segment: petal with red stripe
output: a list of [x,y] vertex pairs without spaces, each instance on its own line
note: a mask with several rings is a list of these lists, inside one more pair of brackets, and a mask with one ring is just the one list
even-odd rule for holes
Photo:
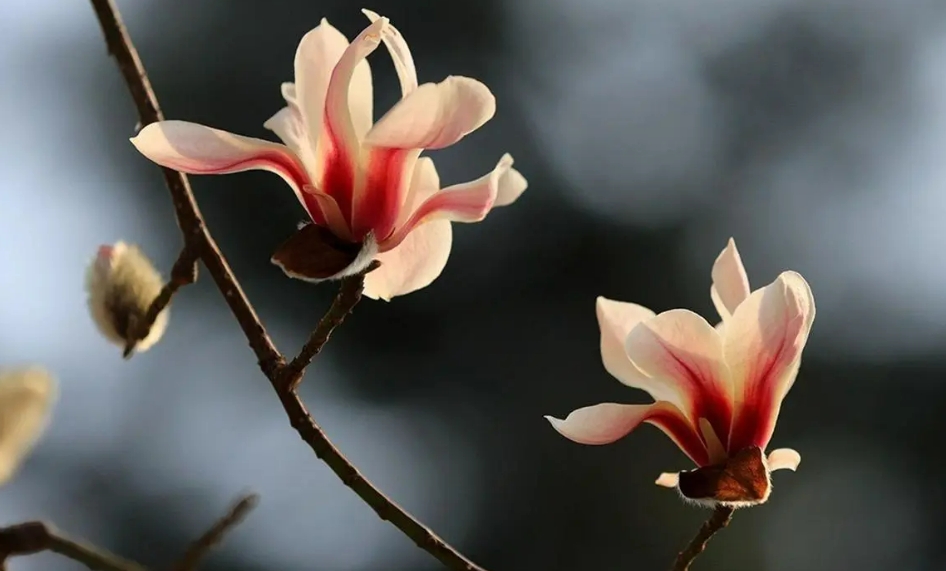
[[725,357],[732,374],[734,393],[734,421],[729,440],[729,450],[737,450],[750,446],[766,447],[773,432],[782,401],[794,382],[815,313],[815,307],[810,288],[802,276],[794,272],[783,272],[773,283],[752,293],[736,310],[727,323],[724,342]]
[[708,459],[706,450],[700,438],[682,412],[670,403],[660,401],[645,405],[604,403],[578,409],[572,412],[564,419],[545,416],[554,429],[567,438],[581,444],[596,445],[609,444],[623,437],[645,422],[656,426],[669,436],[686,455],[698,465],[704,465]]
[[164,121],[146,125],[131,142],[142,154],[159,165],[190,174],[226,174],[252,170],[264,170],[275,173],[289,184],[302,204],[317,223],[325,223],[320,207],[303,193],[301,189],[310,184],[309,176],[297,155],[286,146],[259,139],[241,136],[193,123],[181,121]]
[[701,417],[707,420],[715,433],[722,438],[729,434],[732,417],[732,388],[723,354],[723,342],[717,331],[698,315],[688,310],[674,309],[660,314],[635,326],[625,340],[625,351],[635,366],[648,377],[648,386],[641,388],[654,391],[654,395],[666,395],[674,400],[695,426]]

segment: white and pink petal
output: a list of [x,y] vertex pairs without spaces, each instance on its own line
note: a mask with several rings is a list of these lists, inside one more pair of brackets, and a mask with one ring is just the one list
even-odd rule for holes
[[729,441],[729,450],[737,450],[750,446],[765,448],[773,432],[782,400],[793,384],[815,312],[814,300],[807,282],[796,272],[783,272],[773,283],[752,293],[737,309],[727,322],[724,341],[726,359],[732,374],[734,394],[734,420]]
[[648,377],[647,385],[643,387],[657,400],[665,400],[676,404],[695,426],[702,417],[707,419],[717,435],[728,435],[732,418],[732,388],[727,367],[723,357],[723,343],[716,330],[697,314],[687,310],[675,309],[660,314],[635,326],[624,341],[626,354],[636,367]]
[[711,297],[720,316],[724,320],[730,317],[738,305],[750,295],[750,287],[747,275],[734,240],[730,238],[726,247],[715,260],[712,270],[712,276]]
[[[416,70],[411,52],[399,30],[389,23],[381,32],[382,40],[390,54],[401,86],[402,97],[406,96],[418,87],[418,82]],[[361,10],[373,23],[383,18],[379,15],[368,9]]]
[[801,461],[801,457],[799,453],[793,449],[787,448],[782,448],[771,451],[767,458],[767,467],[770,472],[778,470],[787,469],[795,472]]
[[487,122],[495,114],[496,106],[495,97],[483,83],[467,77],[451,76],[438,84],[428,83],[419,86],[396,104],[374,125],[365,138],[365,143],[373,146],[395,148],[438,149],[452,145]]
[[603,297],[598,297],[596,301],[596,312],[600,334],[600,350],[602,361],[607,372],[626,385],[645,390],[651,383],[650,378],[636,367],[625,352],[625,340],[632,329],[641,322],[655,317],[655,313],[649,309],[637,304],[611,300]]
[[394,230],[392,234],[381,243],[382,251],[393,248],[403,240],[409,232],[419,225],[433,220],[444,219],[456,222],[477,222],[483,219],[493,206],[499,189],[512,166],[513,162],[511,155],[505,154],[491,172],[477,180],[444,188],[423,201],[405,222]]
[[442,272],[448,260],[452,244],[452,224],[446,220],[437,220],[421,225],[413,231],[394,249],[378,254],[375,259],[381,263],[380,267],[366,274],[364,294],[370,298],[389,301],[394,297],[407,294],[430,285]]
[[[164,121],[146,125],[131,141],[138,151],[154,162],[162,166],[190,174],[226,174],[252,170],[265,170],[277,174],[292,187],[300,201],[308,210],[310,206],[300,190],[311,183],[308,174],[298,156],[286,146],[259,139],[241,136],[193,123],[181,121]],[[314,218],[319,215],[310,210],[310,214]]]
[[707,462],[706,448],[682,412],[669,402],[658,402],[645,405],[604,403],[574,410],[564,419],[559,419],[549,416],[545,417],[557,432],[575,442],[588,445],[600,445],[612,443],[625,436],[645,422],[656,426],[672,439],[683,452],[699,466]]

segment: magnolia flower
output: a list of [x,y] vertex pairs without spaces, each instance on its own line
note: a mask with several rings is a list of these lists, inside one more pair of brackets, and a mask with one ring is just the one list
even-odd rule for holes
[[647,391],[656,402],[649,404],[601,404],[572,411],[564,420],[546,417],[558,432],[577,443],[598,445],[614,442],[645,422],[659,427],[699,468],[688,472],[662,474],[656,484],[678,489],[683,498],[710,505],[721,504],[736,507],[765,503],[771,490],[770,471],[797,468],[801,456],[787,447],[764,454],[775,427],[781,403],[794,382],[815,313],[812,291],[802,276],[792,271],[782,272],[773,283],[752,292],[734,241],[730,240],[713,265],[711,295],[722,322],[714,328],[700,316],[688,310],[676,309],[657,314],[639,305],[597,298],[601,354],[606,370],[624,384]]
[[159,313],[143,338],[138,340],[131,339],[144,322],[151,304],[158,296],[163,286],[162,278],[149,259],[135,246],[120,241],[112,245],[100,246],[96,256],[87,270],[86,283],[89,310],[97,327],[106,339],[127,349],[130,345],[137,352],[144,352],[160,340],[168,325],[168,308],[166,307]]
[[[450,253],[452,234],[450,222],[474,222],[482,220],[492,207],[510,204],[524,191],[528,183],[512,166],[512,158],[505,154],[490,173],[472,182],[442,188],[432,159],[419,157],[423,150],[448,147],[487,122],[495,114],[495,98],[485,85],[471,78],[451,76],[440,82],[419,85],[412,56],[401,34],[384,18],[365,10],[371,24],[351,42],[325,20],[302,38],[295,56],[295,82],[281,85],[287,105],[263,124],[286,144],[240,136],[189,122],[165,121],[148,125],[131,141],[140,152],[158,164],[191,174],[223,174],[255,169],[273,171],[288,183],[314,223],[303,227],[278,249],[272,259],[287,275],[312,282],[364,272],[375,259],[382,264],[366,276],[366,296],[387,299],[425,287],[440,274]],[[390,53],[401,85],[402,99],[377,121],[373,123],[372,78],[366,58],[383,42]]]
[[6,483],[16,472],[26,455],[36,442],[48,424],[49,412],[57,396],[57,388],[53,377],[44,369],[37,367],[0,372],[0,484]]

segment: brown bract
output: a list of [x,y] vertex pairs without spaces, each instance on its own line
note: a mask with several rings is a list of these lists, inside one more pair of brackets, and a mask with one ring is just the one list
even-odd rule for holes
[[270,261],[277,265],[290,277],[315,282],[344,277],[361,272],[370,264],[377,253],[377,245],[370,236],[361,244],[343,241],[326,228],[315,224],[304,224],[277,248]]
[[758,504],[767,501],[770,491],[770,479],[763,452],[759,447],[752,446],[739,451],[722,463],[681,472],[679,476],[678,490],[684,498],[700,502],[710,502],[739,507]]

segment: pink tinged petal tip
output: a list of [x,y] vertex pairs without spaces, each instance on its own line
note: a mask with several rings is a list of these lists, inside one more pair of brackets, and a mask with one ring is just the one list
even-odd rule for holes
[[801,461],[801,456],[797,451],[787,448],[773,450],[769,454],[767,460],[768,468],[770,472],[778,470],[787,469],[795,472]]
[[676,407],[667,402],[657,402],[647,405],[605,403],[582,408],[572,412],[564,419],[559,419],[549,416],[545,417],[557,432],[575,442],[588,445],[600,445],[612,443],[628,434],[644,422],[657,426],[662,431],[692,460],[699,465],[705,464],[708,459],[706,450],[692,426]]
[[711,296],[721,319],[727,319],[735,310],[750,294],[750,287],[748,278],[734,240],[730,238],[725,249],[720,253],[713,265],[712,276]]
[[625,350],[628,357],[648,378],[645,388],[657,400],[667,400],[677,405],[695,425],[701,417],[707,419],[717,435],[729,435],[732,414],[731,387],[728,370],[724,361],[722,340],[715,329],[700,316],[688,310],[677,309],[665,312],[635,326],[625,340]]
[[301,195],[301,189],[310,183],[307,172],[298,157],[286,146],[258,139],[241,136],[193,123],[181,121],[163,121],[145,126],[136,137],[130,139],[133,145],[145,156],[159,165],[190,174],[226,174],[252,170],[264,170],[276,173],[292,187],[300,201],[305,205]]
[[494,96],[484,84],[471,78],[451,76],[438,84],[424,83],[400,101],[375,124],[365,137],[365,143],[373,146],[393,148],[438,149],[452,145],[487,122],[495,113],[496,105]]
[[798,372],[802,353],[814,318],[815,308],[810,288],[802,276],[794,272],[783,272],[772,284],[754,292],[737,309],[727,324],[724,343],[726,358],[732,372],[735,405],[734,422],[729,442],[730,451],[752,446],[765,448],[774,430],[782,400],[790,389]]

